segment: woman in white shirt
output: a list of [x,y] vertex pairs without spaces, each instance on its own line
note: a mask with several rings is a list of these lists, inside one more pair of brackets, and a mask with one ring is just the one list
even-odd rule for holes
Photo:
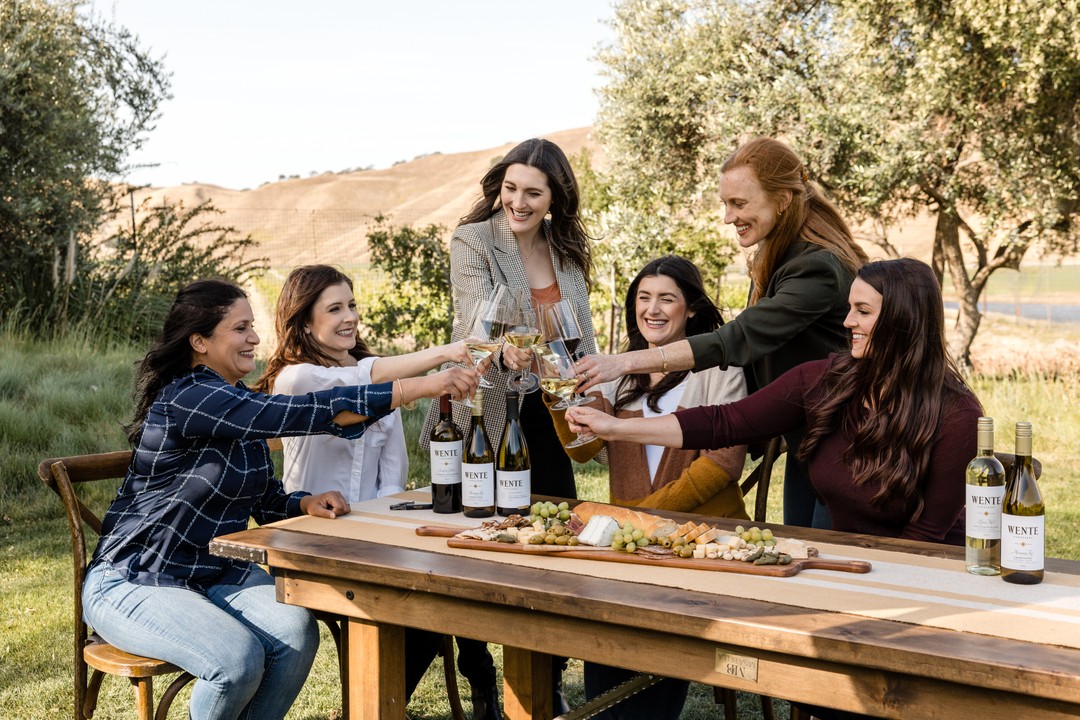
[[[376,357],[358,335],[358,316],[350,277],[328,265],[301,266],[290,273],[279,297],[276,315],[277,347],[254,389],[261,392],[300,394],[363,382],[384,382],[419,376],[447,361],[471,364],[463,342],[392,357]],[[340,492],[352,503],[403,491],[408,477],[408,458],[399,410],[395,411],[373,424],[359,441],[319,437],[283,438],[284,454],[283,484],[292,491],[331,488]]]
[[[446,371],[417,378],[447,361],[472,366],[464,343],[460,342],[393,357],[375,357],[358,334],[358,315],[350,277],[327,264],[297,267],[289,275],[279,297],[276,313],[277,346],[254,390],[261,392],[295,395],[341,386],[393,381],[404,393],[400,405],[407,404],[410,386],[416,394],[411,399],[427,396],[417,392],[417,383],[436,384]],[[400,411],[395,410],[370,426],[359,440],[323,437],[283,438],[284,456],[283,483],[288,492],[305,490],[316,493],[331,489],[341,492],[350,503],[401,492],[408,478],[408,459]],[[408,697],[421,679],[441,643],[442,635],[410,629],[406,631],[406,688]],[[475,660],[485,681],[495,673],[485,649],[482,657]]]

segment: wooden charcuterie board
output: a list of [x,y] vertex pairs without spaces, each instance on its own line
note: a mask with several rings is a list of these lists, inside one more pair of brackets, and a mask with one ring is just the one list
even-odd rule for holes
[[571,558],[627,563],[651,566],[726,572],[777,577],[788,577],[807,569],[818,569],[857,573],[869,573],[872,565],[867,561],[848,560],[831,560],[819,557],[805,558],[794,558],[788,565],[759,565],[749,562],[731,560],[682,558],[638,552],[629,553],[608,548],[584,546],[533,545],[461,538],[455,536],[459,530],[434,526],[423,526],[416,529],[418,536],[448,537],[448,545],[453,548],[524,554],[548,554]]

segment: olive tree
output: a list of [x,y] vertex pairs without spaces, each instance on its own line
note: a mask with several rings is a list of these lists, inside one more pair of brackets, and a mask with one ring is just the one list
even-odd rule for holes
[[127,156],[142,143],[158,115],[158,106],[169,94],[169,77],[160,61],[143,50],[128,30],[111,24],[89,12],[82,2],[70,0],[0,0],[0,256],[0,320],[29,315],[51,327],[64,307],[65,286],[83,277],[82,260],[92,254],[95,229],[117,209],[116,192],[110,182],[123,173]]
[[953,354],[966,367],[980,318],[977,301],[993,271],[1016,267],[1031,247],[1059,255],[1075,252],[1079,229],[1073,219],[1080,195],[1080,49],[1074,38],[1080,17],[1077,0],[1049,3],[1026,0],[887,1],[881,0],[791,1],[624,0],[616,7],[616,42],[599,55],[608,73],[599,120],[620,202],[645,223],[649,216],[715,217],[717,166],[742,141],[758,133],[783,137],[802,155],[814,177],[855,222],[879,229],[871,238],[888,256],[897,254],[888,234],[901,220],[925,212],[935,219],[933,262],[941,277],[947,273],[961,301]]

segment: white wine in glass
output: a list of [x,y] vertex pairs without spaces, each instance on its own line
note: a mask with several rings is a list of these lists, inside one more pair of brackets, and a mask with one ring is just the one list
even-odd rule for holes
[[[528,289],[524,289],[517,294],[512,320],[505,335],[506,341],[518,349],[529,350],[539,339],[541,335],[536,316],[531,303],[531,294]],[[539,386],[538,377],[527,368],[523,367],[518,374],[508,379],[507,384],[508,389],[516,391],[522,394],[534,392]]]

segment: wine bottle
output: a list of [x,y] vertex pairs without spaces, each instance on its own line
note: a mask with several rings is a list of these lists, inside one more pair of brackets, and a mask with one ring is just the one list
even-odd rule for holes
[[498,449],[495,474],[496,480],[496,504],[498,514],[502,516],[517,514],[527,516],[531,503],[531,466],[527,444],[519,420],[518,393],[510,390],[506,395],[506,421]]
[[1030,422],[1017,422],[1016,427],[1016,445],[1014,466],[1004,494],[1002,512],[1001,572],[1004,581],[1020,584],[1036,584],[1042,581],[1044,573],[1045,512],[1043,499],[1037,485],[1032,462],[1032,426]]
[[430,432],[430,463],[433,512],[446,514],[462,512],[462,434],[453,421],[449,395],[442,395],[439,400],[440,419]]
[[466,517],[478,518],[489,517],[495,514],[495,475],[494,471],[495,457],[485,429],[483,417],[483,389],[478,389],[472,400],[473,404],[470,426],[466,441],[464,458],[462,464],[462,500],[463,512]]
[[1005,486],[1005,475],[1003,465],[993,454],[994,428],[993,418],[979,417],[977,425],[977,454],[968,464],[966,472],[966,563],[968,572],[979,575],[1000,575],[1001,510]]

